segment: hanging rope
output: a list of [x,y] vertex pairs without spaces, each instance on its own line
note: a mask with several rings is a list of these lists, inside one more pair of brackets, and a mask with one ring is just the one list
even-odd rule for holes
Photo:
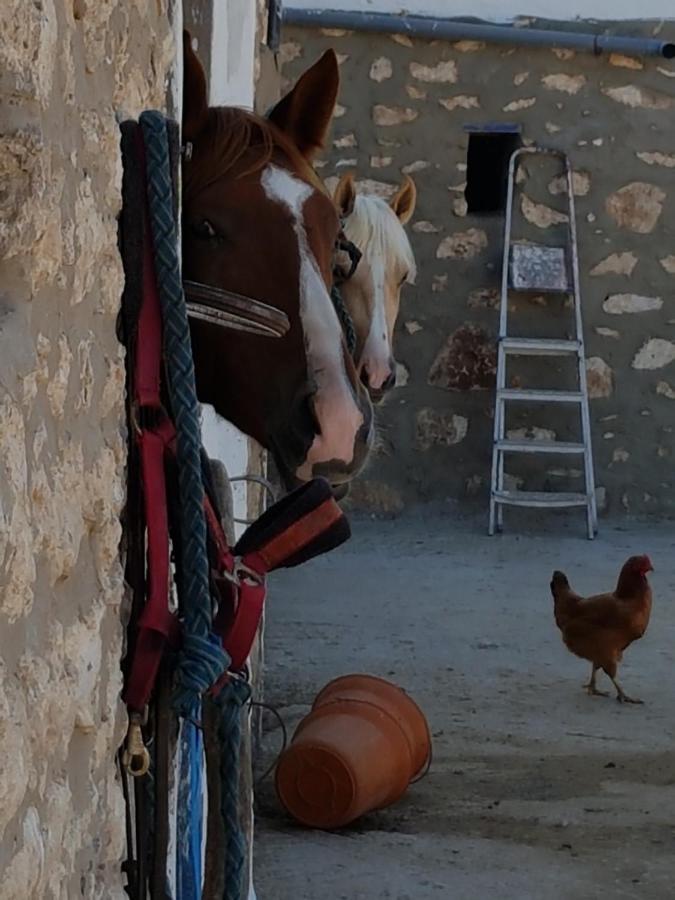
[[353,357],[356,349],[357,341],[354,324],[351,316],[344,302],[339,286],[335,283],[331,290],[331,299],[341,325],[343,329],[349,354]]
[[[335,250],[336,254],[333,270],[333,286],[330,294],[332,302],[343,330],[349,353],[353,358],[356,350],[357,340],[354,323],[350,313],[342,297],[341,288],[342,284],[352,278],[362,257],[361,252],[354,243],[346,238],[343,228],[345,222],[341,221],[342,226],[336,242]],[[337,253],[345,253],[349,260],[348,268],[343,268],[337,261]]]
[[201,432],[188,320],[180,272],[166,121],[163,115],[156,111],[143,112],[140,118],[145,143],[150,217],[164,330],[163,338],[170,400],[176,424],[179,492],[182,513],[180,521],[181,543],[180,577],[182,581],[181,602],[184,623],[182,647],[178,658],[176,687],[173,700],[177,714],[197,720],[201,696],[228,667],[229,659],[220,641],[212,632],[212,607],[210,594],[205,522],[203,508],[204,496],[201,462]]
[[240,801],[240,748],[243,710],[251,695],[250,685],[241,678],[232,678],[213,699],[221,711],[218,729],[220,747],[221,793],[221,812],[224,822],[226,839],[225,870],[225,892],[222,900],[242,900],[243,883],[247,857],[247,848],[246,837],[241,828],[239,811]]

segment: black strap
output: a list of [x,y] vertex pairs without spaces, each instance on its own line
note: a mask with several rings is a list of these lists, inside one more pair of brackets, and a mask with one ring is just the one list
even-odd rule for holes
[[134,795],[135,823],[136,855],[135,871],[136,877],[134,900],[147,900],[147,865],[149,852],[148,815],[147,811],[149,803],[146,777],[133,779]]
[[[283,497],[261,515],[253,524],[248,527],[235,546],[235,554],[244,557],[262,549],[274,539],[289,529],[299,520],[333,499],[331,486],[326,479],[318,477],[302,485]],[[346,541],[351,535],[349,522],[344,514],[340,514],[331,524],[300,549],[281,563],[282,567],[293,567],[324,553],[331,551]]]
[[207,820],[204,873],[204,882],[202,900],[221,900],[225,895],[225,868],[223,863],[227,850],[227,836],[221,807],[222,785],[220,764],[222,751],[218,735],[218,720],[221,714],[217,705],[206,695],[203,700],[202,711],[203,735],[207,785]]
[[142,273],[143,269],[143,238],[145,227],[146,212],[144,203],[145,187],[142,169],[138,159],[138,124],[132,120],[121,123],[121,139],[120,144],[123,163],[122,196],[123,202],[118,224],[118,246],[122,260],[125,278],[120,314],[118,318],[118,337],[126,346],[129,353],[135,333],[143,295]]
[[167,890],[167,870],[169,835],[169,797],[170,741],[172,718],[170,706],[171,681],[166,657],[159,670],[156,683],[154,705],[154,799],[152,869],[150,894],[153,900],[172,900]]
[[122,872],[126,875],[127,881],[124,889],[131,900],[138,900],[138,869],[134,854],[134,824],[132,820],[129,786],[129,777],[123,762],[123,750],[121,747],[117,756],[125,808],[125,829],[127,849],[127,857],[122,864]]

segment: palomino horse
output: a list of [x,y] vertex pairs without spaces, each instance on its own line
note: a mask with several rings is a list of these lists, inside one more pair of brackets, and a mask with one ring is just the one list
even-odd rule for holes
[[339,83],[337,58],[331,49],[301,77],[265,120],[238,108],[209,108],[205,76],[186,32],[184,36],[183,278],[201,282],[264,302],[286,313],[291,325],[285,337],[274,340],[218,328],[198,320],[190,322],[199,399],[271,451],[287,487],[321,474],[335,486],[348,483],[364,466],[373,440],[372,406],[351,359],[330,295],[336,242],[341,225],[335,205],[310,164],[314,154],[322,146],[335,105]]
[[414,283],[416,272],[415,258],[403,226],[410,220],[415,208],[416,188],[411,178],[406,175],[398,190],[388,203],[377,196],[357,194],[352,174],[342,177],[335,190],[334,198],[343,219],[345,236],[358,248],[362,256],[354,274],[341,288],[344,301],[354,323],[357,341],[355,357],[360,378],[367,387],[372,401],[379,403],[396,381],[396,363],[393,351],[393,333],[399,310],[401,286],[406,282]]

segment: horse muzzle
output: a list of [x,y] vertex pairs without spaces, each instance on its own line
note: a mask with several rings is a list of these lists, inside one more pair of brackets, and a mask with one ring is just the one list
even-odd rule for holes
[[367,462],[374,443],[375,433],[372,412],[357,433],[353,449],[353,456],[349,463],[336,459],[317,463],[311,466],[311,477],[321,476],[327,479],[334,488],[341,485],[347,484],[362,472]]
[[396,385],[396,376],[393,372],[385,381],[380,388],[368,388],[368,394],[373,405],[380,406],[390,392]]
[[367,392],[372,403],[376,405],[381,404],[386,395],[396,386],[396,361],[392,356],[387,361],[369,360],[363,360],[360,367],[360,379]]

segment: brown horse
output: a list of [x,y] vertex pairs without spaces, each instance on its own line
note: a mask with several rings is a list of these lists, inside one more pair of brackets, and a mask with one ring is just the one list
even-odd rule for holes
[[396,362],[393,350],[393,335],[400,304],[400,292],[404,283],[414,283],[416,272],[415,258],[404,227],[413,215],[416,201],[416,189],[413,180],[406,175],[401,185],[389,202],[371,194],[358,194],[351,173],[340,178],[334,197],[344,222],[344,234],[361,251],[361,259],[353,276],[341,289],[344,300],[354,323],[357,341],[355,357],[359,374],[373,401],[379,403],[396,382]]
[[335,105],[339,83],[337,59],[329,50],[301,78],[265,119],[236,108],[209,108],[205,76],[186,32],[184,36],[183,193],[183,277],[235,292],[277,307],[287,315],[291,326],[284,338],[272,339],[224,330],[194,319],[191,328],[199,400],[271,451],[287,487],[321,474],[335,485],[347,483],[362,469],[373,441],[372,407],[351,360],[330,295],[336,242],[341,225],[335,205],[310,164],[315,153],[323,144]]

